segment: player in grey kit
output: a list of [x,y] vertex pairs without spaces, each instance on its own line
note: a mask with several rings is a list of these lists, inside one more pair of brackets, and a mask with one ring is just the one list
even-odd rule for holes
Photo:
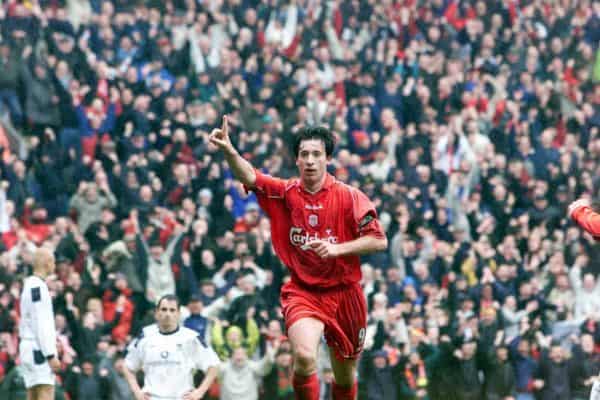
[[28,400],[54,400],[54,372],[60,368],[56,344],[56,332],[52,302],[45,279],[55,271],[55,260],[53,252],[49,249],[42,247],[34,253],[33,274],[24,280],[23,289],[20,300],[21,318],[19,328],[20,343],[19,352],[25,384],[28,394]]

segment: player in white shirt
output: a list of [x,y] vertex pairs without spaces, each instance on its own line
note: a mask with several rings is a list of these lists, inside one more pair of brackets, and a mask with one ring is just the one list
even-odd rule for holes
[[54,400],[54,372],[60,368],[56,344],[56,332],[52,302],[45,279],[55,271],[55,261],[53,252],[47,248],[40,248],[34,253],[33,274],[24,280],[23,289],[20,300],[21,318],[19,328],[20,342],[19,347],[19,353],[28,400]]
[[[137,400],[194,400],[201,399],[217,376],[220,362],[215,352],[204,344],[197,332],[179,325],[180,318],[179,301],[175,295],[165,295],[157,303],[156,316],[158,331],[154,328],[146,329],[129,345],[125,362],[126,368],[124,374]],[[198,388],[194,388],[193,382],[194,372],[201,369],[205,375],[203,380]],[[142,369],[144,373],[144,384],[143,389],[138,385],[135,374]]]

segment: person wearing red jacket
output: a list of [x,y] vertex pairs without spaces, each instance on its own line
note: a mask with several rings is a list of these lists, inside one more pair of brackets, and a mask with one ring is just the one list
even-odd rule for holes
[[130,299],[132,293],[130,288],[127,287],[127,280],[123,274],[116,273],[114,288],[108,289],[104,292],[103,299],[103,314],[106,322],[112,321],[120,314],[118,322],[113,328],[111,333],[114,340],[120,343],[124,343],[130,333],[134,310],[134,305]]
[[595,240],[600,241],[600,214],[592,208],[590,199],[586,198],[580,198],[569,205],[568,210],[568,216],[577,223],[580,227],[593,236]]

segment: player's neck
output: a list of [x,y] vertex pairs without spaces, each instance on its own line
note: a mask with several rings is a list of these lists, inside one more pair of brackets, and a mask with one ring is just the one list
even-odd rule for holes
[[327,175],[323,173],[323,177],[318,181],[313,183],[311,183],[304,181],[303,180],[302,185],[305,191],[311,194],[315,194],[319,192],[323,187],[324,186]]
[[33,271],[33,273],[32,275],[37,277],[41,279],[41,280],[45,280],[47,278],[48,274],[43,271]]
[[170,335],[176,333],[179,329],[179,325],[175,326],[177,327],[171,328],[173,327],[163,329],[159,327],[159,333],[163,335]]

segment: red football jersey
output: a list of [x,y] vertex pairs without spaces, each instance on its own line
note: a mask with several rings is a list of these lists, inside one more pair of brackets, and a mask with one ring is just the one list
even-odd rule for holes
[[256,194],[260,205],[271,220],[271,238],[276,254],[290,270],[293,280],[309,287],[326,288],[360,282],[361,276],[359,256],[347,256],[328,259],[322,259],[306,245],[309,241],[316,239],[326,240],[332,243],[341,243],[353,240],[361,236],[370,235],[380,238],[385,236],[378,221],[374,205],[362,192],[339,181],[327,174],[323,187],[319,192],[312,194],[304,189],[299,179],[282,180],[256,171],[256,183],[252,189]]

